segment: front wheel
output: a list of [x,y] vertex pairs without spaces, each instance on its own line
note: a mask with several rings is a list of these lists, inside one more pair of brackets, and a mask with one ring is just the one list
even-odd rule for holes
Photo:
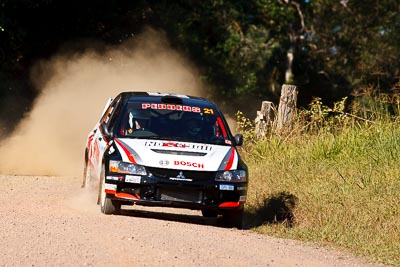
[[117,201],[111,199],[109,193],[108,195],[105,191],[105,168],[103,164],[100,177],[99,196],[100,208],[102,213],[107,214],[117,214],[119,213],[121,208],[121,204]]
[[217,211],[213,210],[201,210],[203,217],[216,218],[218,214]]
[[223,222],[224,226],[231,227],[235,227],[239,229],[243,229],[243,219],[244,209],[242,208],[239,209],[229,210],[224,211],[223,216]]

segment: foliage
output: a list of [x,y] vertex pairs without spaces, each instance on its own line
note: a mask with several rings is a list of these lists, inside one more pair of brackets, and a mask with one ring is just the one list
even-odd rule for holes
[[[311,2],[313,13],[313,26],[315,30],[315,36],[312,43],[315,48],[312,56],[324,63],[326,73],[330,76],[330,73],[341,76],[350,83],[351,88],[362,88],[369,85],[379,86],[380,90],[388,90],[398,81],[400,66],[398,59],[399,55],[399,37],[397,33],[400,29],[400,4],[397,0],[380,1],[376,0],[362,1],[333,1],[323,0]],[[331,19],[323,19],[328,17]]]
[[[237,1],[212,0],[198,1],[130,1],[100,0],[96,1],[6,0],[0,4],[0,86],[1,105],[9,96],[22,96],[32,102],[37,94],[29,80],[29,71],[38,59],[50,57],[66,46],[75,51],[81,51],[95,43],[118,44],[135,37],[149,25],[167,33],[172,45],[186,54],[200,67],[202,77],[209,83],[213,97],[238,105],[247,102],[240,100],[261,97],[276,101],[281,85],[285,82],[286,74],[291,73],[290,81],[300,86],[299,103],[304,108],[317,96],[331,104],[349,94],[370,86],[388,92],[394,85],[399,83],[400,69],[400,38],[398,34],[400,26],[400,5],[397,0],[339,1],[318,0],[308,1],[259,0]],[[288,65],[288,55],[294,55],[292,65]]]
[[239,111],[237,111],[236,116],[236,130],[237,132],[241,132],[246,140],[250,141],[255,139],[254,133],[255,127],[254,123],[248,118],[244,116],[243,112]]
[[334,103],[333,108],[331,108],[323,104],[321,98],[314,98],[310,104],[309,109],[302,112],[301,114],[309,121],[307,129],[310,131],[323,129],[324,130],[330,131],[335,128],[335,129],[348,123],[348,115],[345,111],[345,103],[348,97],[344,97],[343,99]]
[[[241,152],[249,166],[250,178],[247,207],[249,224],[258,232],[281,237],[299,239],[349,250],[372,261],[399,266],[400,232],[398,226],[400,222],[399,193],[398,195],[400,168],[397,161],[400,156],[400,128],[398,124],[398,94],[389,95],[383,94],[359,95],[354,102],[358,105],[346,105],[347,99],[343,99],[330,108],[322,103],[322,99],[315,99],[307,110],[297,113],[299,118],[295,121],[295,126],[299,129],[292,132],[289,138],[273,133],[266,138],[254,140],[243,147]],[[251,128],[251,132],[245,134],[255,136]],[[283,216],[278,210],[284,211]],[[360,117],[364,114],[369,117]]]
[[294,50],[293,82],[302,86],[305,105],[315,96],[336,100],[347,94],[355,87],[379,83],[382,89],[391,87],[398,81],[399,71],[399,14],[399,1],[390,0],[383,3],[377,0],[359,2],[318,0],[312,1],[286,1],[264,0],[236,1],[134,1],[93,1],[77,2],[44,0],[38,1],[24,0],[12,1],[2,2],[0,9],[0,52],[1,62],[0,71],[25,72],[37,58],[49,56],[65,43],[91,38],[109,43],[119,43],[137,34],[147,25],[152,25],[167,32],[173,44],[189,54],[202,68],[204,77],[215,86],[215,94],[230,97],[248,95],[265,96],[279,92],[280,85],[284,82],[287,69],[287,54],[290,48]]

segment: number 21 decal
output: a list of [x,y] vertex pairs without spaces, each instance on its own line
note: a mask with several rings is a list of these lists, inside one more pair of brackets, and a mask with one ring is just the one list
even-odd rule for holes
[[204,110],[203,110],[205,114],[214,114],[214,112],[212,108],[204,108]]

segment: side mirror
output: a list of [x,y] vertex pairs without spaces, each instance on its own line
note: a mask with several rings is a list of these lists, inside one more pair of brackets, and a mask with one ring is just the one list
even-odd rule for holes
[[243,143],[243,135],[241,134],[236,134],[234,137],[236,147],[237,146],[241,146]]
[[107,136],[112,138],[113,137],[113,133],[109,131],[109,130],[105,124],[103,122],[102,127],[102,132]]

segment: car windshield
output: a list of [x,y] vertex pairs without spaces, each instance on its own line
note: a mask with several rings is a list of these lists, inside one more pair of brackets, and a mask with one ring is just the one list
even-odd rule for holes
[[123,137],[182,141],[226,145],[231,145],[230,134],[228,129],[218,111],[211,107],[199,106],[193,107],[173,104],[155,103],[128,102],[123,112],[122,111],[117,135]]

